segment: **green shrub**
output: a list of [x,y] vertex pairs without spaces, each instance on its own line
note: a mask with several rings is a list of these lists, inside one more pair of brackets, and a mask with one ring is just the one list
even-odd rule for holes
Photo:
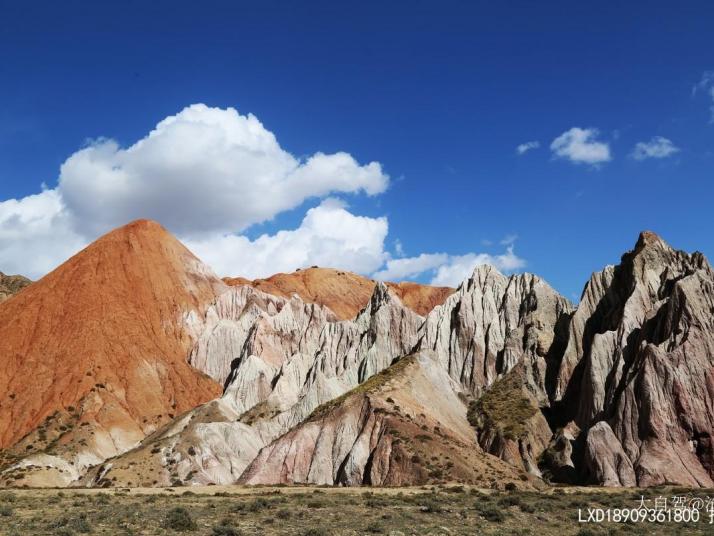
[[535,513],[536,509],[535,506],[529,503],[520,503],[519,506],[520,510],[524,512],[525,513],[531,513],[529,514]]
[[518,506],[522,503],[519,497],[514,495],[506,495],[499,499],[497,504],[502,507]]
[[56,529],[53,534],[74,534],[75,532],[87,534],[92,532],[92,528],[86,518],[86,514],[80,514],[79,517],[62,517],[50,524],[50,529]]
[[432,500],[423,501],[420,505],[420,511],[426,513],[439,513],[443,511],[442,506],[436,501]]
[[365,529],[367,533],[376,534],[380,534],[384,532],[382,525],[376,521],[372,521]]
[[577,532],[576,536],[597,536],[597,533],[591,529],[587,528],[582,528]]
[[219,524],[221,525],[213,526],[211,534],[213,536],[239,536],[242,534],[238,530],[226,524]]
[[166,515],[163,526],[166,528],[176,531],[191,531],[196,530],[197,526],[190,514],[185,508],[177,507],[170,510]]
[[12,508],[8,505],[0,505],[0,516],[4,517],[8,517],[12,516],[13,512]]
[[247,506],[248,511],[254,513],[259,512],[272,506],[269,500],[263,498],[258,498],[253,501]]
[[308,529],[302,533],[302,536],[328,536],[328,532],[325,529],[317,527],[313,527]]
[[505,516],[503,512],[499,509],[495,507],[488,506],[481,509],[480,512],[481,516],[488,521],[493,522],[500,523],[505,521]]

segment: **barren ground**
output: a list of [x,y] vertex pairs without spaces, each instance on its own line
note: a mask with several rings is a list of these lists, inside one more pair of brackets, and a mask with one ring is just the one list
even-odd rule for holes
[[246,535],[284,535],[309,536],[382,534],[391,535],[527,535],[543,536],[590,535],[714,534],[705,510],[698,523],[578,523],[578,509],[597,508],[637,508],[643,494],[652,507],[656,498],[668,498],[670,506],[673,496],[701,497],[714,496],[714,491],[665,488],[645,490],[617,490],[598,488],[571,488],[536,492],[515,490],[498,492],[459,486],[412,488],[228,487],[213,486],[184,488],[146,488],[107,490],[89,489],[41,490],[20,489],[0,491],[0,535],[48,535],[67,536],[83,534],[128,535],[154,535],[187,534],[219,536]]

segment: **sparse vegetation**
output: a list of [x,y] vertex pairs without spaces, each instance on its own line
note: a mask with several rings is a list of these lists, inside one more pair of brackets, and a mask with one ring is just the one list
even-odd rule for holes
[[285,487],[281,488],[191,488],[191,493],[157,490],[148,495],[123,488],[117,493],[98,492],[94,490],[51,491],[45,490],[20,490],[0,492],[0,535],[17,535],[80,536],[84,534],[152,536],[178,534],[190,534],[200,536],[360,536],[368,534],[481,535],[581,536],[606,535],[656,536],[708,534],[708,521],[696,523],[578,524],[578,507],[623,508],[637,506],[642,495],[651,500],[659,496],[685,495],[712,496],[712,490],[692,490],[656,489],[652,490],[552,489],[543,492],[523,490],[504,491],[477,489],[464,485],[452,484],[399,489],[390,488],[346,489]]
[[368,393],[373,392],[385,385],[391,380],[401,376],[401,372],[415,360],[415,355],[409,355],[399,359],[389,367],[374,375],[350,391],[317,407],[308,418],[307,421],[317,420],[328,414],[335,408],[342,404],[349,397],[362,393]]
[[514,370],[495,382],[479,399],[470,403],[467,416],[471,425],[478,429],[494,428],[500,431],[506,439],[516,440],[526,432],[527,421],[535,415],[538,410],[530,401],[523,390],[518,371]]
[[198,527],[190,514],[184,507],[173,507],[167,514],[164,523],[164,527],[176,531],[192,531]]

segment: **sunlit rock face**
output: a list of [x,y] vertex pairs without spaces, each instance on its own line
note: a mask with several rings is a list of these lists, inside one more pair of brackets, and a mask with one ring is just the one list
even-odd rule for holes
[[621,264],[593,275],[583,294],[583,299],[569,326],[569,338],[558,375],[556,397],[574,410],[572,417],[583,430],[592,429],[585,438],[584,469],[591,481],[647,486],[668,483],[696,486],[711,486],[714,466],[711,438],[714,426],[714,276],[707,260],[699,253],[689,254],[673,249],[654,233],[642,233],[634,249],[623,256]]
[[[9,385],[6,416],[30,409],[31,418],[0,429],[7,448],[0,460],[0,481],[59,486],[77,482],[89,486],[251,483],[418,484],[455,480],[496,486],[512,477],[530,485],[538,478],[619,486],[673,484],[712,486],[714,462],[712,447],[714,324],[714,275],[704,256],[675,251],[653,233],[644,233],[619,264],[592,275],[576,308],[536,275],[503,275],[490,266],[480,266],[456,291],[378,283],[334,270],[318,269],[257,282],[223,283],[158,225],[140,221],[99,241],[57,271],[0,307],[7,320],[4,357],[13,371],[41,361],[26,328],[43,308],[68,305],[55,297],[57,289],[74,288],[67,298],[83,315],[62,317],[67,326],[40,330],[44,346],[65,351],[58,382],[67,389],[42,392],[41,414],[16,374],[0,376]],[[418,445],[427,431],[434,451],[450,457],[452,464],[426,469]],[[356,285],[338,315],[327,304],[339,299],[339,287]],[[53,335],[78,333],[71,358]],[[24,344],[30,349],[27,362],[12,358]],[[343,318],[359,303],[365,303],[353,317]],[[34,374],[46,381],[45,363]],[[86,275],[81,286],[75,283],[78,272]]]

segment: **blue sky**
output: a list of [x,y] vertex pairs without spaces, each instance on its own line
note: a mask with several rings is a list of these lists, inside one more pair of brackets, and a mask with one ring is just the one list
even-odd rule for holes
[[[567,297],[578,296],[588,276],[632,247],[640,230],[653,229],[677,248],[714,255],[710,210],[714,196],[714,138],[712,80],[705,76],[714,69],[714,5],[710,2],[596,2],[260,2],[101,2],[0,2],[0,201],[5,200],[5,221],[0,204],[0,270],[41,275],[66,252],[76,249],[115,220],[88,221],[92,200],[78,198],[88,183],[66,175],[75,188],[57,203],[74,207],[64,223],[77,231],[69,237],[51,235],[55,220],[40,229],[6,201],[57,189],[61,165],[79,150],[115,139],[119,152],[146,137],[159,122],[193,104],[254,114],[283,150],[302,163],[316,153],[348,152],[354,160],[349,188],[333,182],[258,216],[234,221],[234,228],[171,228],[201,249],[209,233],[239,233],[249,241],[300,227],[310,209],[335,206],[353,216],[388,221],[388,235],[372,225],[384,249],[375,253],[373,240],[365,245],[378,260],[447,255],[410,278],[430,282],[441,263],[507,255],[508,245],[527,270],[540,274]],[[264,255],[268,264],[273,250],[242,243],[246,257],[231,256],[232,275],[251,272],[252,256]],[[175,192],[165,202],[176,211],[206,220]],[[378,178],[357,178],[369,162],[378,162],[387,183],[377,186]],[[150,218],[167,210],[141,198],[128,197],[128,205],[144,207]],[[346,254],[347,267],[374,273],[377,260],[364,265]],[[636,143],[648,143],[656,157],[633,158]],[[533,140],[541,146],[518,155],[516,147]],[[550,146],[567,132],[561,157]],[[38,265],[20,255],[38,255],[52,249]],[[282,258],[279,268],[305,260],[299,256]],[[224,194],[208,180],[205,187],[219,198]],[[309,259],[342,259],[324,252]],[[37,251],[27,246],[38,232]],[[583,129],[579,146],[573,128]],[[67,250],[54,248],[66,238]]]

